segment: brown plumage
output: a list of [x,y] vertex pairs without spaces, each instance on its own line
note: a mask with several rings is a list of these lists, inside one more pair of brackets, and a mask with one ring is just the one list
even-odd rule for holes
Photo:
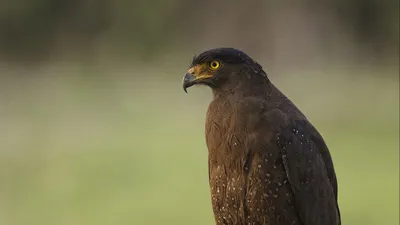
[[184,90],[195,84],[202,84],[212,87],[213,99],[209,106],[206,121],[206,140],[209,156],[209,180],[213,210],[217,225],[341,225],[339,208],[337,202],[337,180],[329,151],[322,137],[295,105],[271,83],[261,66],[240,50],[229,48],[220,48],[207,51],[194,58],[191,66],[183,81]]

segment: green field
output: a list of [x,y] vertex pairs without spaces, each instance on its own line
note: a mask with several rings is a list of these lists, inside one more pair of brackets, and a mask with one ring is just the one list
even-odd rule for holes
[[[49,68],[44,70],[29,73],[22,71],[1,71],[9,76],[0,77],[0,225],[130,225],[134,224],[157,225],[213,225],[213,220],[208,187],[207,154],[204,138],[204,119],[211,93],[206,87],[191,87],[187,96],[181,89],[181,79],[186,68],[172,69],[166,74],[147,68],[141,68],[140,73],[134,68],[116,72],[111,70],[88,71],[75,68]],[[399,221],[399,79],[392,76],[373,77],[368,74],[321,74],[270,76],[274,83],[293,100],[319,130],[327,142],[334,160],[339,183],[339,200],[344,225],[397,225]]]

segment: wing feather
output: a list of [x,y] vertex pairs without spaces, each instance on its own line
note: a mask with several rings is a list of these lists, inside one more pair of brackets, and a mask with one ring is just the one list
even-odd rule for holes
[[285,170],[295,198],[295,206],[299,217],[304,225],[340,225],[340,215],[337,203],[337,188],[336,177],[330,155],[325,144],[321,145],[324,142],[315,129],[307,120],[294,120],[278,134],[277,138]]

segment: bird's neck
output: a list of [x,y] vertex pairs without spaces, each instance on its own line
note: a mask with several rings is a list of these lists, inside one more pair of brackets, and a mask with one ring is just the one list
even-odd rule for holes
[[238,76],[233,78],[228,81],[217,87],[212,88],[214,98],[221,98],[234,96],[239,97],[251,97],[251,96],[267,94],[272,89],[272,85],[266,76],[254,77],[246,76]]

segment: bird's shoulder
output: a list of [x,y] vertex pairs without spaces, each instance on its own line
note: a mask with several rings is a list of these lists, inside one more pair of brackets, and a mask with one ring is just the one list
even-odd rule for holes
[[237,101],[236,108],[233,115],[236,119],[243,122],[243,126],[249,131],[263,133],[267,132],[274,133],[278,132],[286,127],[290,125],[291,120],[298,117],[295,115],[289,114],[284,110],[276,105],[275,103],[270,101],[263,97],[248,97]]

